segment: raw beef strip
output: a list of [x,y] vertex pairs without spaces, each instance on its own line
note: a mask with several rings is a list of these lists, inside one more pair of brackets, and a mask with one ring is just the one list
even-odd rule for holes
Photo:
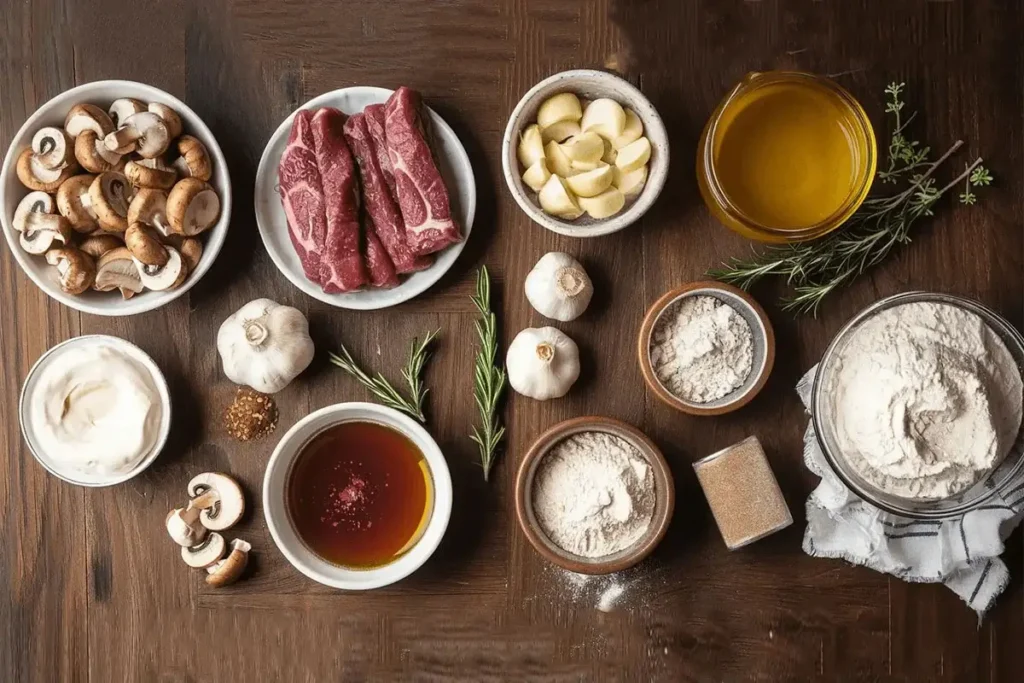
[[327,231],[324,249],[321,256],[321,278],[324,291],[328,293],[339,293],[355,290],[367,283],[367,275],[360,247],[359,190],[355,163],[343,135],[344,115],[336,109],[324,108],[314,113],[312,127],[317,161],[322,179],[326,213]]
[[358,165],[363,192],[363,199],[365,211],[372,224],[367,223],[368,228],[372,227],[394,265],[395,272],[402,274],[423,270],[431,265],[433,259],[414,255],[407,244],[405,226],[397,205],[389,190],[373,149],[373,142],[369,133],[367,117],[362,114],[356,114],[348,118],[344,126],[345,137]]
[[400,282],[394,266],[384,246],[379,238],[372,220],[369,215],[364,215],[364,221],[366,236],[366,263],[369,274],[370,283],[373,287],[386,288],[396,287]]
[[406,227],[407,242],[415,254],[434,253],[462,240],[459,228],[452,218],[448,192],[426,139],[421,116],[421,98],[417,92],[402,86],[392,94],[385,104],[386,143],[395,174],[396,196]]
[[376,157],[392,197],[395,197],[395,184],[393,167],[387,149],[386,143],[385,108],[383,104],[373,104],[365,107],[363,111]]
[[317,284],[321,284],[321,254],[324,249],[327,231],[323,185],[316,157],[311,122],[313,111],[301,110],[296,113],[286,148],[279,163],[279,190],[287,220],[290,238],[307,278]]

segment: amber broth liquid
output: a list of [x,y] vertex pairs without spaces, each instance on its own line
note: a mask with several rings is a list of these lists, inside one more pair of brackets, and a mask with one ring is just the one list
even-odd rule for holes
[[420,536],[431,511],[433,494],[429,470],[422,453],[407,437],[389,427],[369,422],[346,422],[331,427],[316,435],[300,452],[289,474],[286,490],[288,512],[297,535],[315,553],[328,562],[351,568],[372,568],[390,563],[407,551]]

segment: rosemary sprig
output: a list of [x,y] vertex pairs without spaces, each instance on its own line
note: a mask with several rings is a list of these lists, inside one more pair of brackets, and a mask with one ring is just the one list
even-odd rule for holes
[[411,344],[407,362],[401,373],[408,385],[410,393],[408,398],[404,396],[386,379],[379,372],[372,376],[368,374],[358,365],[344,345],[340,346],[339,354],[330,353],[329,358],[331,363],[339,367],[362,383],[383,405],[405,413],[425,424],[424,402],[429,390],[423,386],[422,371],[430,355],[429,346],[441,330],[436,330],[429,333],[421,340],[414,338]]
[[978,157],[952,181],[940,187],[932,175],[964,144],[958,140],[936,162],[929,161],[930,148],[908,138],[904,131],[916,114],[903,118],[904,103],[901,97],[905,85],[893,83],[886,88],[888,99],[885,111],[892,116],[894,125],[888,149],[886,169],[878,172],[877,178],[883,183],[907,182],[902,190],[888,196],[869,198],[839,231],[815,241],[768,248],[750,260],[733,259],[726,267],[708,272],[711,277],[748,289],[766,276],[782,276],[793,289],[793,296],[783,300],[783,308],[794,312],[815,314],[823,299],[884,259],[896,245],[909,243],[911,227],[921,216],[931,216],[936,202],[955,186],[965,183],[959,198],[961,204],[972,205],[977,201],[973,189],[989,185],[994,179]]
[[498,414],[498,405],[506,384],[506,372],[496,361],[498,347],[496,317],[490,306],[490,277],[487,269],[485,265],[478,271],[475,294],[471,298],[481,317],[474,323],[480,344],[475,360],[474,373],[474,397],[480,413],[482,426],[472,426],[471,439],[476,442],[479,448],[484,478],[487,482],[498,448],[505,434],[505,429]]

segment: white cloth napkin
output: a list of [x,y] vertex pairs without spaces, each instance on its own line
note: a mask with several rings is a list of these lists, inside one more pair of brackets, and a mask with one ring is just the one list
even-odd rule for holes
[[[811,556],[844,559],[911,582],[944,583],[982,617],[1008,583],[1010,573],[1001,558],[1005,540],[1021,520],[1024,509],[1024,473],[1020,474],[1007,486],[1003,495],[997,495],[984,505],[957,518],[944,521],[918,521],[887,513],[871,505],[849,490],[830,468],[820,448],[811,421],[804,436],[804,459],[806,466],[822,480],[808,499],[806,507],[807,525],[803,543],[803,550]],[[798,382],[797,391],[809,413],[815,366]]]

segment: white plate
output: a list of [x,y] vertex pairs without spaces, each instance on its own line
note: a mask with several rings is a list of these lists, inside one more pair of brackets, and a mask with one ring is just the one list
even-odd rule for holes
[[[428,269],[406,276],[398,287],[390,289],[370,289],[340,294],[329,294],[305,277],[301,263],[290,240],[286,218],[278,190],[278,165],[285,149],[295,113],[291,114],[272,135],[263,153],[256,176],[255,193],[255,210],[258,226],[264,245],[276,266],[295,286],[316,299],[340,308],[366,310],[386,308],[416,297],[437,282],[453,265],[469,237],[475,213],[476,203],[475,179],[468,155],[454,132],[435,111],[429,108],[434,136],[434,151],[451,198],[452,212],[463,234],[463,240],[435,255],[435,263]],[[367,105],[385,102],[393,91],[385,88],[362,86],[354,86],[329,92],[307,101],[300,109],[332,107],[350,115],[361,112]]]

